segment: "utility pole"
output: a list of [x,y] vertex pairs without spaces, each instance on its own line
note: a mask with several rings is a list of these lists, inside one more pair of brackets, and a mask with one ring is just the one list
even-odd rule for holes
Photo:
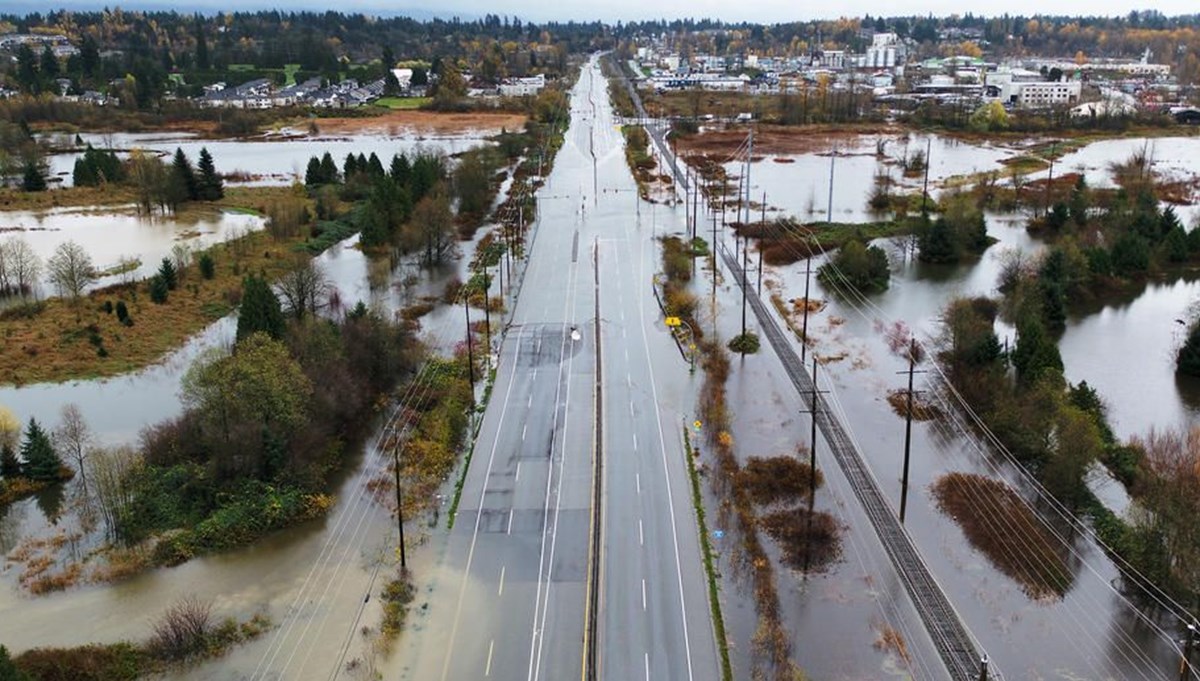
[[1054,155],[1056,144],[1052,144],[1049,156],[1049,163],[1050,163],[1046,188],[1044,194],[1043,216],[1048,215],[1050,190],[1053,181],[1054,159]]
[[710,303],[713,328],[713,336],[715,337],[717,332],[716,327],[717,322],[716,301],[717,267],[718,267],[716,251],[717,247],[717,217],[715,211],[712,214],[712,241],[710,245],[711,263],[712,268],[711,273],[711,303]]
[[[757,286],[757,295],[761,296],[763,269],[763,262],[762,237],[760,237],[758,259]],[[766,225],[766,194],[764,191],[761,208],[762,214],[762,218],[761,223],[763,232],[762,233],[765,237]]]
[[690,170],[686,164],[684,164],[683,171],[683,222],[685,228],[691,231],[691,183],[688,179],[688,174]]
[[485,315],[485,340],[486,356],[490,370],[490,352],[491,348],[490,343],[490,277],[486,264],[483,271],[484,286],[485,284],[483,299]]
[[904,447],[904,454],[902,478],[902,489],[899,518],[902,525],[905,520],[909,473],[912,419],[913,409],[913,398],[914,394],[913,381],[915,373],[925,373],[924,371],[916,372],[915,367],[917,352],[916,339],[910,339],[908,377],[908,385],[906,393],[906,421]]
[[399,547],[401,567],[402,571],[407,571],[405,537],[404,532],[402,498],[399,456],[399,444],[393,448],[395,479],[395,490],[397,509],[397,518],[399,537]]
[[691,232],[693,240],[697,237],[699,215],[698,211],[699,203],[700,188],[697,182],[699,175],[697,170],[693,169],[692,181],[693,189],[692,221]]
[[750,127],[745,174],[746,178],[745,189],[745,197],[746,215],[745,224],[749,225],[750,219],[750,190],[751,192],[750,178],[751,166],[753,159],[754,127]]
[[928,181],[929,173],[932,136],[927,141],[927,150],[925,162],[922,201],[922,215],[927,217],[928,211],[927,205],[928,195]]
[[829,183],[827,210],[827,224],[832,224],[832,204],[834,189],[834,179],[835,165],[837,153],[837,145],[835,141],[832,148],[831,157]]
[[1193,624],[1187,624],[1187,636],[1180,666],[1180,672],[1179,677],[1180,681],[1188,681],[1192,667],[1190,659],[1195,643],[1197,632],[1197,627]]
[[[811,536],[811,529],[815,506],[816,478],[817,473],[816,460],[816,441],[818,406],[819,395],[829,392],[817,389],[817,360],[815,355],[813,359],[812,377],[813,381],[810,399],[810,408],[808,412],[811,416],[810,447],[810,457],[808,523],[808,536]],[[807,576],[810,560],[811,546],[806,546],[804,571]]]
[[980,662],[980,672],[979,681],[988,681],[988,669],[989,661],[988,657],[985,653]]
[[474,367],[472,341],[471,326],[469,311],[469,296],[464,295],[464,309],[466,320],[466,341],[468,353],[468,359],[469,377],[472,395],[472,403],[474,403],[475,375]]
[[742,245],[742,260],[743,270],[741,274],[742,304],[741,334],[744,338],[746,334],[746,313],[748,280],[747,276],[748,262],[748,236],[742,236],[745,241]]
[[801,344],[802,346],[802,361],[805,357],[807,345],[807,333],[810,302],[810,288],[811,262],[811,244],[809,247],[809,255],[806,260],[805,281],[804,312],[803,319]]

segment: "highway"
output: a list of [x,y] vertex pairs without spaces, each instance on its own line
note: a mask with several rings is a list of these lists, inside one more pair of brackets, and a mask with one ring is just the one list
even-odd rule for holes
[[[654,224],[638,215],[635,186],[624,161],[623,143],[595,57],[585,67],[571,95],[571,121],[551,175],[539,194],[539,215],[523,285],[500,350],[497,375],[465,481],[458,516],[442,556],[425,625],[411,633],[403,679],[567,679],[585,676],[585,647],[594,646],[596,678],[626,681],[633,679],[717,679],[719,668],[682,442],[679,391],[661,391],[654,372],[687,372],[660,321],[649,284],[657,267]],[[595,470],[599,470],[600,512],[594,515]],[[588,576],[594,566],[598,579],[594,598],[590,598]],[[592,614],[595,631],[584,626]]]

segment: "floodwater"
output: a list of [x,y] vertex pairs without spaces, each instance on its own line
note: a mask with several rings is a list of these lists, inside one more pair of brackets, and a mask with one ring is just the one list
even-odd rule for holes
[[[151,277],[158,269],[162,258],[171,256],[173,247],[181,244],[194,252],[262,229],[266,222],[258,216],[226,211],[208,211],[200,213],[187,213],[177,216],[139,215],[132,206],[119,209],[59,208],[39,212],[23,211],[0,212],[0,230],[3,237],[17,236],[25,240],[44,263],[51,257],[58,246],[68,241],[75,241],[88,253],[95,268],[102,272],[113,270],[123,262],[138,260],[138,266],[121,273],[110,273],[101,277],[89,288],[99,288],[124,281],[134,281]],[[51,294],[49,285],[43,281],[43,295]]]
[[[784,155],[768,155],[752,164],[750,170],[750,199],[758,203],[766,193],[769,214],[795,216],[804,221],[824,220],[831,209],[833,222],[858,223],[881,219],[880,214],[871,211],[867,203],[876,174],[886,174],[891,178],[893,192],[919,193],[924,179],[924,173],[905,178],[900,162],[918,153],[930,155],[929,180],[930,191],[935,195],[939,184],[951,177],[1003,169],[999,162],[1016,154],[1013,150],[1001,147],[972,144],[942,136],[913,134],[908,135],[860,136],[839,142],[836,158],[831,155],[832,149],[819,153]],[[724,165],[729,176],[742,175],[745,167],[737,161]],[[883,158],[876,155],[877,143],[883,143]],[[832,203],[829,194],[831,166],[833,173]]]
[[[19,566],[0,570],[0,639],[14,652],[38,646],[145,639],[152,619],[175,600],[193,594],[213,603],[215,616],[246,618],[258,611],[269,613],[282,627],[216,661],[179,673],[178,678],[225,679],[235,670],[244,677],[260,665],[287,670],[285,678],[325,677],[339,653],[360,658],[357,624],[372,625],[380,619],[376,599],[367,607],[362,598],[390,576],[375,570],[382,556],[391,556],[394,549],[394,521],[365,488],[386,462],[378,459],[371,439],[331,486],[339,501],[328,517],[274,534],[249,548],[197,559],[175,568],[151,571],[114,585],[84,585],[62,593],[34,598],[22,592],[16,583]],[[218,321],[157,364],[139,372],[102,380],[0,387],[0,401],[24,421],[33,416],[53,427],[62,404],[76,402],[101,444],[134,443],[141,428],[178,414],[183,409],[178,395],[183,374],[201,352],[232,344],[237,318],[231,315]],[[358,237],[350,237],[316,258],[346,308],[361,300],[384,314],[393,314],[422,298],[440,296],[447,280],[466,277],[466,267],[486,227],[455,247],[461,258],[431,269],[418,267],[408,259],[368,259],[357,247]],[[26,537],[43,535],[58,530],[47,519],[37,498],[10,505],[0,516],[0,547],[5,554]],[[422,338],[444,353],[463,337],[465,320],[460,310],[439,310],[422,318]],[[416,569],[432,573],[434,552],[413,551],[433,534],[427,525],[414,523],[406,531]],[[62,231],[26,233],[60,235],[67,229],[54,220],[77,220],[79,230],[88,224],[85,218],[108,219],[108,215],[74,216],[65,211],[42,219]],[[321,643],[279,653],[292,637]],[[11,626],[19,609],[22,628]],[[482,318],[482,311],[471,310],[472,322]],[[139,247],[148,243],[137,231]]]
[[[418,152],[437,152],[448,155],[468,150],[483,143],[483,132],[472,132],[459,135],[434,135],[426,136],[365,134],[341,136],[255,138],[248,140],[223,139],[201,140],[190,134],[130,133],[103,135],[83,133],[83,141],[96,147],[126,151],[136,148],[162,155],[173,154],[178,147],[196,164],[201,148],[206,148],[212,156],[217,173],[228,175],[244,175],[249,185],[284,185],[303,180],[309,158],[329,152],[340,166],[349,153],[377,154],[386,168],[394,154],[406,153],[411,156]],[[50,156],[50,175],[62,179],[63,186],[71,186],[74,162],[82,153],[68,153]],[[242,181],[236,177],[230,181],[236,183]]]
[[1092,143],[1076,151],[1066,154],[1055,165],[1055,175],[1074,171],[1083,174],[1089,186],[1111,188],[1116,186],[1110,169],[1112,164],[1125,162],[1135,155],[1145,153],[1154,171],[1161,177],[1167,180],[1194,179],[1200,171],[1200,137],[1164,137],[1160,138],[1136,138],[1105,140]]
[[[145,637],[151,616],[189,592],[214,601],[217,614],[242,617],[263,609],[277,617],[300,612],[297,625],[323,642],[271,662],[301,677],[315,650],[308,673],[325,675],[359,623],[374,621],[378,598],[363,606],[380,552],[390,551],[389,518],[363,492],[366,476],[380,464],[368,453],[363,467],[333,484],[342,500],[329,517],[273,535],[254,547],[142,575],[114,586],[87,586],[37,599],[19,592],[12,569],[0,573],[0,639],[12,649]],[[1173,678],[1177,673],[1177,623],[1143,614],[1114,589],[1117,572],[1094,544],[1062,530],[1075,583],[1061,601],[1033,601],[965,541],[956,523],[936,509],[927,487],[947,471],[975,472],[1007,480],[1031,497],[1033,487],[1008,460],[977,448],[954,421],[915,424],[907,529],[960,614],[1006,678]],[[887,391],[902,387],[904,362],[889,351],[878,325],[903,320],[923,337],[937,335],[939,311],[953,295],[992,295],[1005,249],[1035,252],[1041,245],[1024,232],[1022,217],[988,215],[989,234],[1000,240],[975,263],[938,267],[906,262],[892,246],[893,284],[887,292],[857,301],[832,296],[813,278],[813,295],[831,303],[809,321],[818,354],[840,358],[822,365],[819,380],[857,442],[885,493],[898,497],[903,422],[884,400]],[[814,679],[904,678],[899,658],[874,646],[882,626],[894,626],[907,643],[915,678],[940,678],[939,663],[870,524],[819,440],[817,461],[828,479],[816,503],[844,523],[844,558],[824,574],[807,578],[777,569],[781,604],[797,661]],[[1070,318],[1061,345],[1068,379],[1092,383],[1108,401],[1114,425],[1121,436],[1194,422],[1200,405],[1200,386],[1176,381],[1169,359],[1188,309],[1198,294],[1195,282],[1152,283],[1129,298]],[[178,413],[177,385],[188,362],[207,347],[229,342],[235,321],[226,317],[158,365],[136,374],[100,381],[1,388],[0,400],[23,420],[32,414],[53,424],[59,405],[76,401],[105,443],[129,442],[142,426]],[[783,454],[807,441],[808,419],[772,352],[736,359],[728,388],[739,456]],[[458,264],[427,278],[399,263],[371,264],[350,239],[321,257],[345,304],[363,300],[392,313],[424,295],[437,295],[445,279],[463,274]],[[820,220],[828,186],[829,156],[805,155],[790,163],[759,162],[752,165],[752,195],[768,192],[768,204],[802,216],[811,202]],[[834,220],[866,220],[865,202],[876,167],[873,139],[861,142],[863,155],[836,158]],[[748,669],[756,618],[748,609],[751,596],[721,543],[722,591],[738,670]],[[935,141],[930,181],[990,168],[1010,151]],[[187,673],[186,678],[215,679],[247,674],[275,653],[274,633]],[[0,547],[47,527],[34,499],[14,505],[0,519]],[[739,296],[726,280],[717,290],[722,337],[737,333]],[[458,312],[446,310],[425,318],[426,332],[446,341],[460,331]],[[803,294],[802,264],[767,270],[789,298]],[[658,206],[649,212],[669,228],[679,228],[681,210]],[[670,379],[671,390],[695,390],[695,380]],[[315,151],[311,143],[293,157],[301,164]],[[420,604],[434,595],[421,593],[413,617],[420,624]],[[416,553],[418,561],[434,561],[433,550]],[[913,137],[908,153],[924,147],[923,138]],[[897,139],[887,153],[899,157]]]

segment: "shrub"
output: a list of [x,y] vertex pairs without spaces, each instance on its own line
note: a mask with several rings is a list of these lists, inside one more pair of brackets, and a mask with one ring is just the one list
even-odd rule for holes
[[169,293],[169,287],[167,282],[163,279],[161,275],[157,274],[150,279],[149,289],[151,301],[157,304],[163,304],[167,302]]
[[115,310],[118,320],[122,323],[126,323],[129,318],[128,310],[125,301],[118,301],[115,306]]
[[174,603],[154,624],[152,636],[146,647],[158,656],[168,659],[183,659],[204,649],[212,630],[211,604],[200,600],[192,595]]
[[198,260],[199,269],[203,278],[210,281],[214,276],[215,272],[215,263],[213,257],[208,253],[203,253]]
[[111,300],[106,300],[101,307],[101,310],[106,314],[112,314],[114,310],[113,304]]
[[760,340],[756,333],[747,332],[744,334],[740,334],[734,337],[728,344],[729,349],[740,354],[752,354],[757,353],[760,348]]

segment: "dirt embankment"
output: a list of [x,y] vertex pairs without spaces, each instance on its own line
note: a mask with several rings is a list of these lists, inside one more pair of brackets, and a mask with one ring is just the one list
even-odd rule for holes
[[[883,124],[873,125],[823,125],[789,126],[762,124],[755,127],[754,152],[766,154],[792,154],[815,153],[828,151],[836,140],[843,147],[850,141],[857,145],[863,136],[893,135],[902,133],[903,129],[899,126]],[[675,143],[679,152],[685,155],[698,154],[732,154],[745,142],[748,132],[746,127],[707,130],[699,134],[676,138]]]
[[361,134],[406,134],[453,135],[476,131],[493,132],[523,130],[527,118],[524,114],[481,112],[459,113],[446,113],[406,110],[400,110],[373,117],[323,118],[315,120],[322,134],[344,135]]

